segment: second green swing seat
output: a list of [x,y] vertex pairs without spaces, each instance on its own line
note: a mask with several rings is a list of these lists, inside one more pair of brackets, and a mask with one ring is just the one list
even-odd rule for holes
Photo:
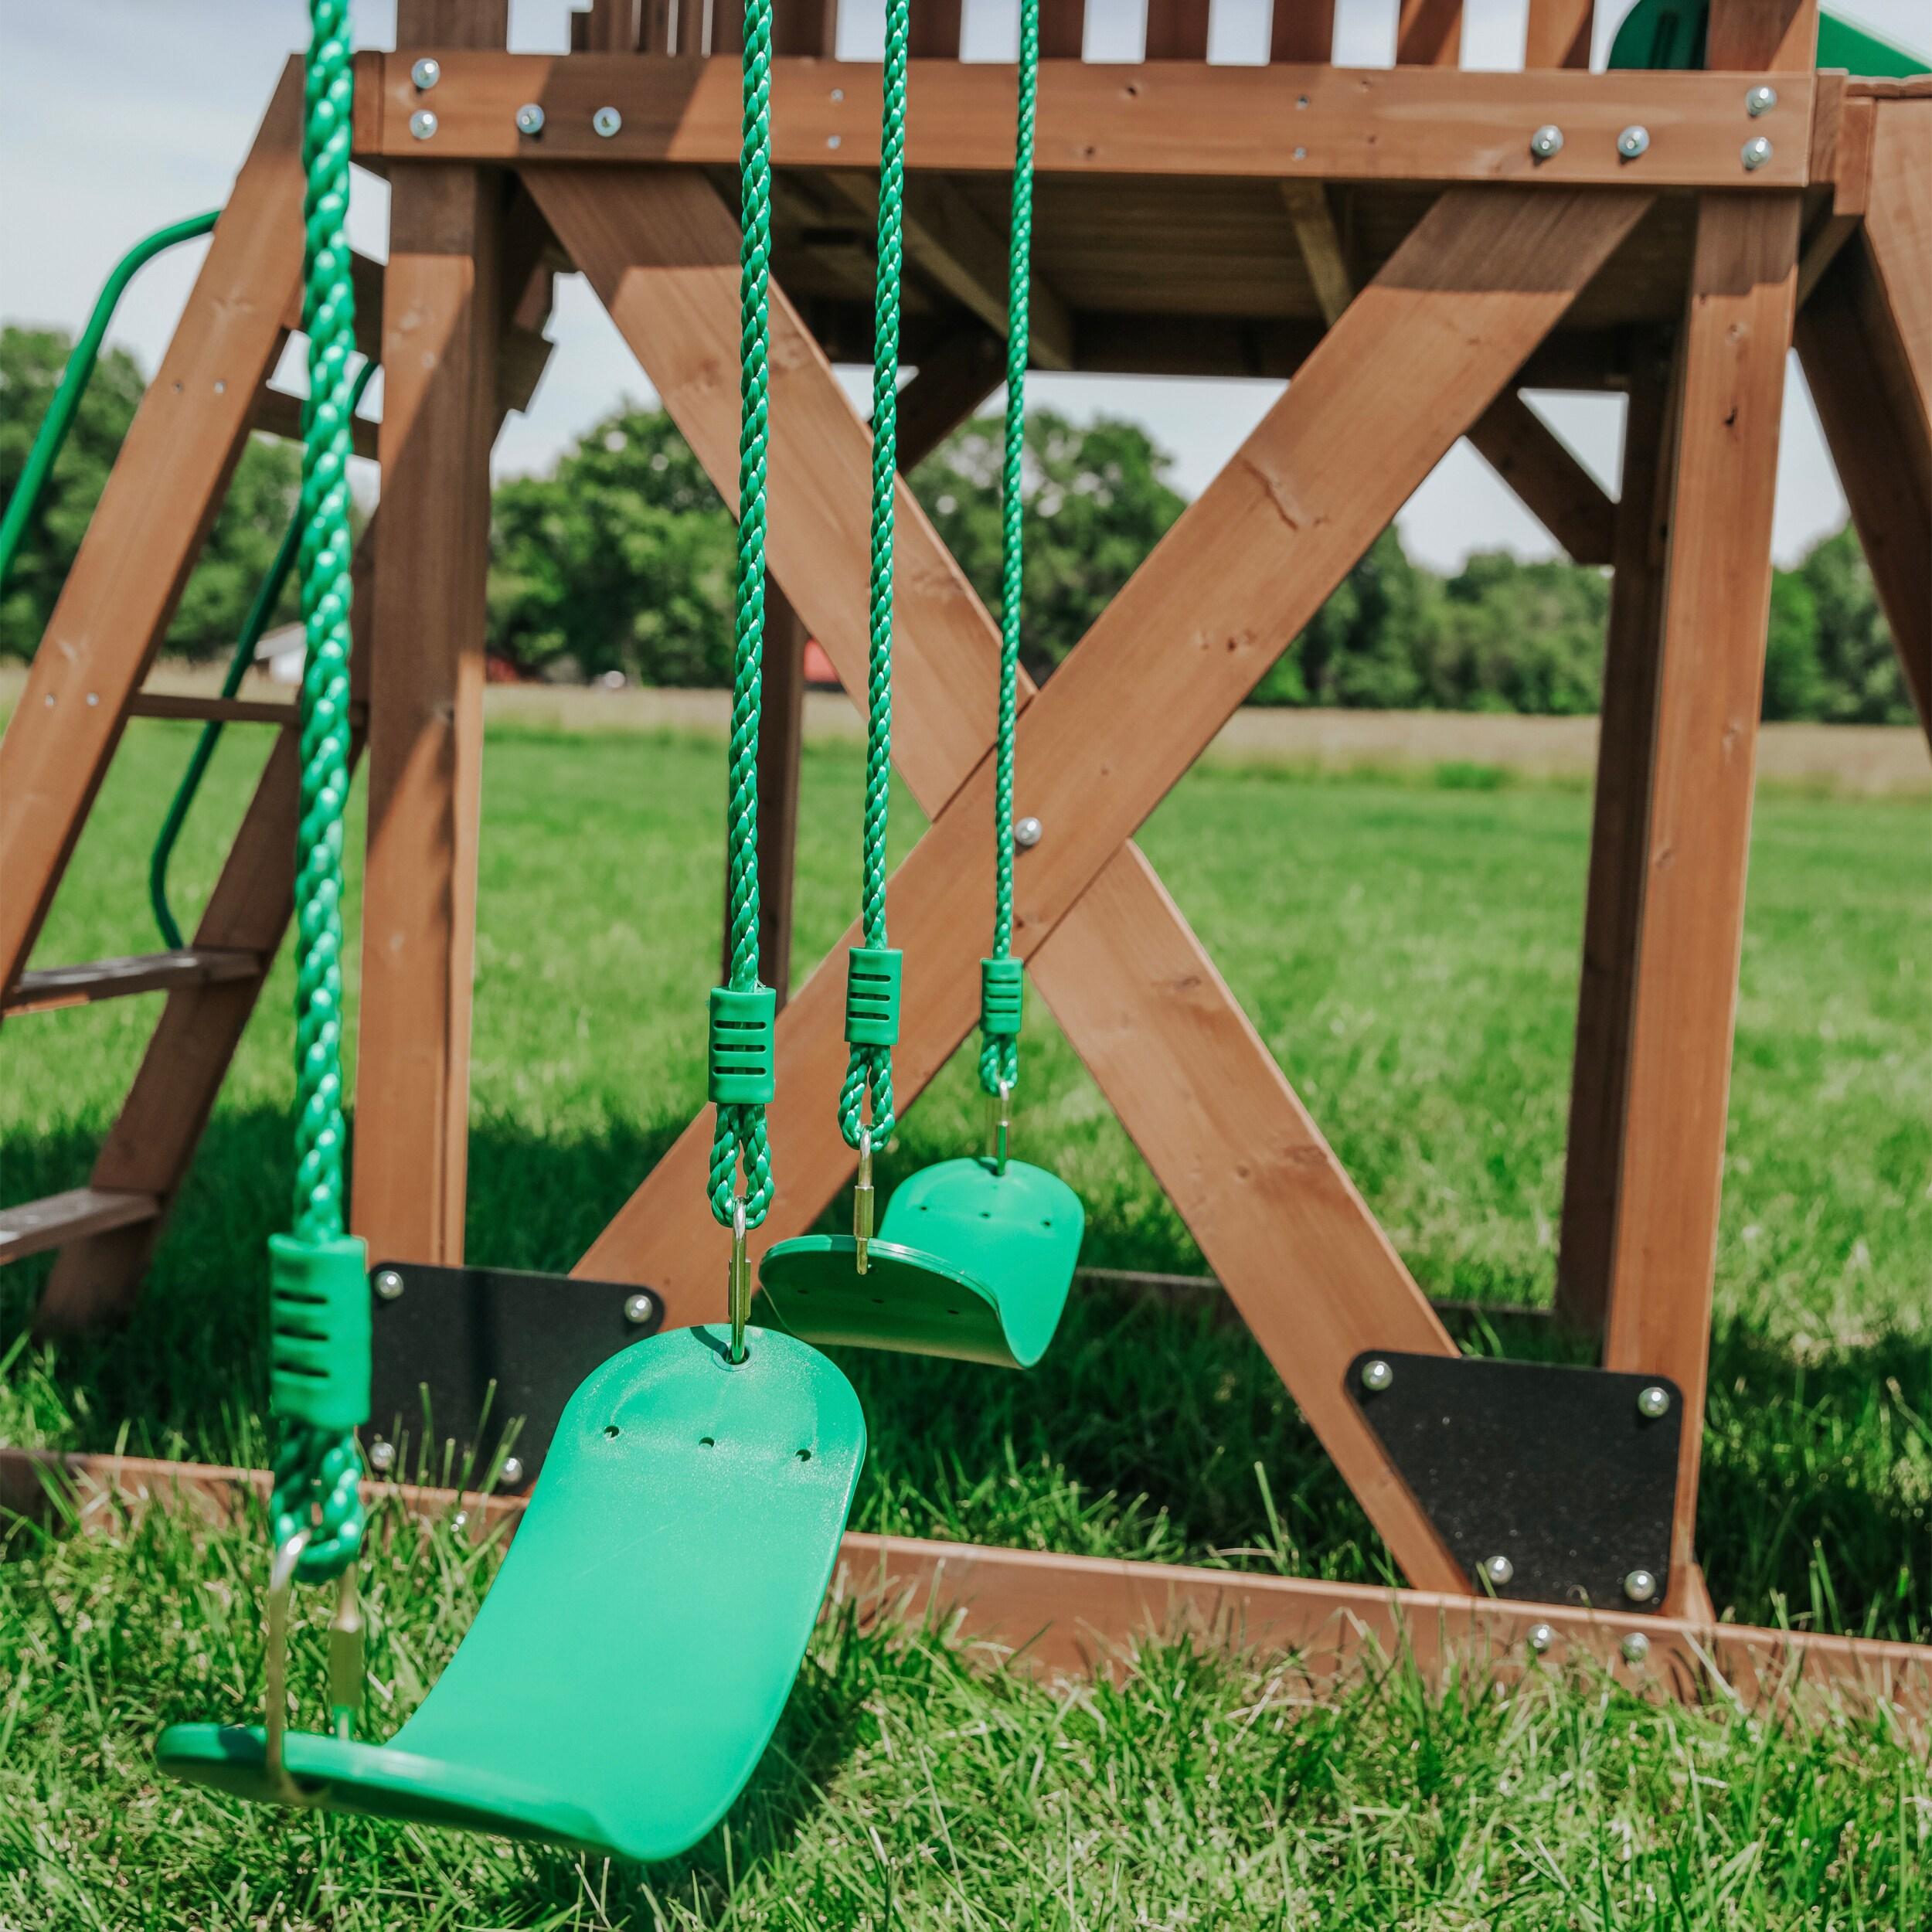
[[[284,1734],[284,1765],[309,1801],[321,1808],[490,1832],[643,1861],[677,1855],[714,1828],[750,1777],[784,1709],[829,1581],[864,1453],[866,1426],[855,1392],[831,1362],[785,1335],[748,1328],[745,1360],[730,1366],[726,1332],[693,1327],[638,1342],[595,1371],[570,1402],[522,1524],[466,1638],[417,1712],[386,1745],[296,1731]],[[248,1798],[275,1802],[261,1727],[186,1723],[164,1733],[157,1757],[172,1774]]]
[[1085,1212],[1077,1196],[1054,1174],[1012,1160],[1002,1170],[989,1158],[946,1161],[912,1175],[889,1198],[877,1236],[868,1243],[868,1270],[858,1273],[855,1236],[808,1235],[777,1244],[764,1257],[759,1281],[766,1310],[787,1332],[808,1342],[951,1357],[998,1366],[1030,1369],[1042,1358],[1063,1315],[1083,1234]]

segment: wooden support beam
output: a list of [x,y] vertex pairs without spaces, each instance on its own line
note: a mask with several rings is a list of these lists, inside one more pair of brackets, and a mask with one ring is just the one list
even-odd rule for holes
[[[1124,87],[1117,64],[1056,61],[1042,72],[1036,165],[1039,175],[1516,183],[1556,192],[1588,184],[1643,191],[1708,186],[1754,196],[1808,184],[1815,76],[1780,75],[1777,105],[1755,121],[1745,115],[1736,74],[1696,71],[1613,74],[1340,69],[1324,66],[1148,63]],[[555,166],[668,164],[736,169],[742,108],[739,62],[726,56],[695,63],[601,56],[447,53],[437,92],[439,129],[427,143],[408,131],[415,101],[407,51],[359,56],[356,153],[413,162],[461,159],[515,165],[534,174]],[[783,169],[878,169],[881,72],[877,64],[777,59],[772,64],[774,160]],[[923,62],[914,75],[906,163],[913,173],[1011,175],[1013,80],[1007,63]],[[1616,135],[1634,120],[1651,130],[1651,148],[1635,162],[1617,156]],[[1535,128],[1552,120],[1567,136],[1560,154],[1539,162],[1528,146]],[[549,116],[540,141],[516,133],[516,107],[536,100]],[[1739,156],[1747,131],[1770,141],[1771,159],[1748,172]],[[622,128],[608,139],[593,131],[591,115],[606,104],[621,110]]]
[[[905,253],[918,269],[1003,339],[1006,332],[1009,262],[1006,242],[976,211],[957,189],[944,181],[915,179],[908,181],[903,210]],[[1073,366],[1073,326],[1071,315],[1059,297],[1036,270],[1031,277],[1029,321],[1029,350],[1032,361],[1043,368],[1065,370]],[[842,172],[826,178],[871,223],[877,219],[876,182],[870,176]]]
[[1672,348],[1667,339],[1647,337],[1636,354],[1624,426],[1621,498],[1614,507],[1614,571],[1606,647],[1555,1302],[1557,1315],[1571,1330],[1600,1342],[1606,1321],[1624,1151],[1634,984],[1648,852],[1647,837],[1655,738],[1662,585],[1676,444],[1671,405]]
[[1809,72],[1815,63],[1818,31],[1818,0],[1711,0],[1704,64],[1711,70]]
[[[260,390],[251,426],[255,432],[298,443],[302,440],[301,414],[304,405],[301,398],[267,384]],[[353,451],[359,457],[373,459],[377,453],[378,424],[359,413],[351,420]]]
[[1279,188],[1325,323],[1332,327],[1352,298],[1354,279],[1327,188],[1318,181],[1283,181]]
[[1210,12],[1209,0],[1147,0],[1143,60],[1205,61],[1207,57]]
[[1555,69],[1588,70],[1590,61],[1595,0],[1530,0],[1523,65],[1526,71]]
[[[762,709],[757,763],[759,796],[759,978],[775,992],[781,1009],[789,998],[799,810],[806,628],[777,583],[767,582],[763,662]],[[723,947],[724,977],[729,976],[730,943],[727,911]]]
[[0,1210],[0,1266],[80,1240],[151,1222],[159,1212],[154,1196],[132,1192],[104,1191],[89,1185]]
[[1785,366],[1791,336],[1801,209],[1798,199],[1712,197],[1701,203],[1686,321],[1677,461],[1663,601],[1661,660],[1619,1191],[1613,1236],[1606,1366],[1674,1377],[1685,1401],[1672,1556],[1671,1607],[1691,1573],[1739,957],[1771,571],[1770,532]]
[[1468,441],[1520,498],[1576,564],[1608,566],[1613,560],[1617,507],[1585,467],[1519,395],[1506,391],[1470,430]]
[[901,472],[909,474],[972,415],[1005,379],[1004,349],[998,336],[975,325],[960,331],[924,360],[897,398],[897,451]]
[[[1182,1639],[1265,1658],[1292,1655],[1311,1683],[1325,1689],[1403,1658],[1432,1688],[1458,1675],[1507,1685],[1536,1666],[1528,1641],[1532,1625],[1547,1624],[1555,1640],[1544,1667],[1583,1660],[1635,1695],[1701,1703],[1715,1695],[1749,1709],[1781,1713],[1810,1696],[1835,1699],[1833,1708],[1919,1724],[1932,1712],[1932,1648],[1900,1643],[1488,1598],[847,1532],[826,1605],[832,1612],[853,1607],[867,1628],[884,1619],[1012,1653],[1009,1666],[1061,1676],[1107,1677],[1128,1667],[1134,1647],[1151,1639]],[[0,1449],[0,1509],[84,1533],[121,1534],[151,1507],[225,1526],[267,1496],[268,1472],[131,1458]],[[413,1522],[431,1522],[460,1508],[474,1538],[514,1532],[527,1504],[524,1498],[366,1483],[366,1502],[399,1504]],[[1622,1648],[1633,1633],[1645,1639],[1645,1652],[1634,1662]]]
[[0,749],[0,987],[10,985],[23,969],[124,727],[128,707],[165,634],[247,436],[256,399],[284,341],[281,318],[301,270],[301,74],[292,63],[283,76],[216,229],[180,325],[135,416],[51,616]]
[[1398,64],[1457,68],[1460,63],[1463,12],[1462,0],[1400,0],[1396,52]]
[[0,1009],[10,1015],[58,1010],[180,987],[260,977],[264,962],[253,953],[239,950],[189,947],[168,952],[102,959],[65,967],[29,971],[0,1001]]
[[1271,63],[1327,66],[1333,53],[1335,0],[1273,0],[1269,56]]

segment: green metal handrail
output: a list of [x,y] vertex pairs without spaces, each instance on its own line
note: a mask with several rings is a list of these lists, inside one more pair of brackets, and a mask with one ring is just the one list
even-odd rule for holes
[[221,211],[213,210],[173,223],[148,236],[126,253],[107,277],[85,328],[70,355],[52,400],[0,522],[0,589],[3,589],[27,526],[69,433],[118,301],[131,278],[150,259],[182,242],[206,235],[213,230]]
[[[168,900],[167,875],[175,845],[224,728],[220,719],[210,719],[203,726],[191,760],[165,816],[149,863],[150,901],[165,947],[175,951],[185,943]],[[223,699],[234,697],[285,587],[299,552],[301,518],[298,505],[247,613],[220,689]],[[348,409],[352,416],[378,366],[369,361],[360,370],[352,388]]]

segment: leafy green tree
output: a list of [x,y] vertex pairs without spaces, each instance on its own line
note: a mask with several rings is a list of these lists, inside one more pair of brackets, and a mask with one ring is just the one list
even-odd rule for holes
[[1599,707],[1609,596],[1609,581],[1602,572],[1559,560],[1523,563],[1503,553],[1477,553],[1444,584],[1440,628],[1431,641],[1429,665],[1431,702],[1443,709],[1555,715],[1593,715]]
[[1810,593],[1815,613],[1817,659],[1821,675],[1821,700],[1812,715],[1828,722],[1906,723],[1914,717],[1888,626],[1879,608],[1869,569],[1849,525],[1815,545],[1799,566],[1798,573]]
[[614,669],[650,685],[721,686],[730,683],[735,537],[733,522],[689,447],[664,413],[627,408],[593,427],[549,478],[518,478],[499,485],[494,495],[488,613],[492,646],[528,669],[549,667],[590,678]]
[[[100,357],[0,599],[0,656],[30,657],[36,648],[145,389],[139,366],[125,351],[107,349]],[[220,653],[231,647],[295,505],[299,487],[299,455],[292,446],[255,437],[244,451],[168,634],[168,648],[190,657]],[[0,502],[10,498],[72,347],[72,338],[61,332],[8,326],[0,331]],[[284,615],[296,609],[292,588],[283,603]]]
[[1410,561],[1393,527],[1384,532],[1327,600],[1286,655],[1270,670],[1255,693],[1257,703],[1321,707],[1389,709],[1427,706],[1432,700],[1427,672],[1428,649],[1440,601],[1439,582]]
[[[1028,416],[1022,498],[1026,567],[1022,597],[1022,655],[1030,675],[1043,678],[1067,655],[1180,513],[1185,502],[1170,481],[1172,461],[1137,424],[1104,417],[1083,426],[1046,409]],[[1002,421],[986,416],[965,424],[915,469],[910,481],[920,501],[981,597],[997,618],[1000,603]]]
[[1815,719],[1822,716],[1827,693],[1818,651],[1818,613],[1815,598],[1802,571],[1775,571],[1770,603],[1762,714],[1766,721]]

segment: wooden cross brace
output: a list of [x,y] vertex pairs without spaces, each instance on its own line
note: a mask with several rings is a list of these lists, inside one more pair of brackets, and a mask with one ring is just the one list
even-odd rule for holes
[[[1043,692],[1022,691],[1018,808],[1043,821],[1046,835],[1018,865],[1014,943],[1058,1019],[1397,1561],[1417,1587],[1462,1590],[1468,1581],[1398,1478],[1344,1389],[1346,1366],[1365,1348],[1452,1352],[1451,1340],[1131,836],[1450,446],[1480,417],[1647,209],[1647,193],[1493,189],[1447,191],[1318,347],[1292,386],[1113,603]],[[892,936],[907,956],[908,1022],[895,1057],[895,1090],[910,1102],[973,1026],[992,896],[992,732],[998,638],[993,623],[902,481],[898,502],[896,740],[900,770],[933,823],[890,882]],[[591,282],[728,505],[736,505],[738,228],[712,188],[688,170],[529,169],[526,182],[563,245]],[[807,328],[776,287],[772,291],[771,570],[851,689],[865,683],[868,435]],[[779,1188],[760,1245],[806,1229],[853,1169],[831,1105],[845,1066],[839,946],[781,1016],[771,1132]],[[721,1311],[724,1250],[704,1199],[712,1116],[694,1120],[578,1265],[583,1274],[650,1281],[677,1323],[712,1319]]]

